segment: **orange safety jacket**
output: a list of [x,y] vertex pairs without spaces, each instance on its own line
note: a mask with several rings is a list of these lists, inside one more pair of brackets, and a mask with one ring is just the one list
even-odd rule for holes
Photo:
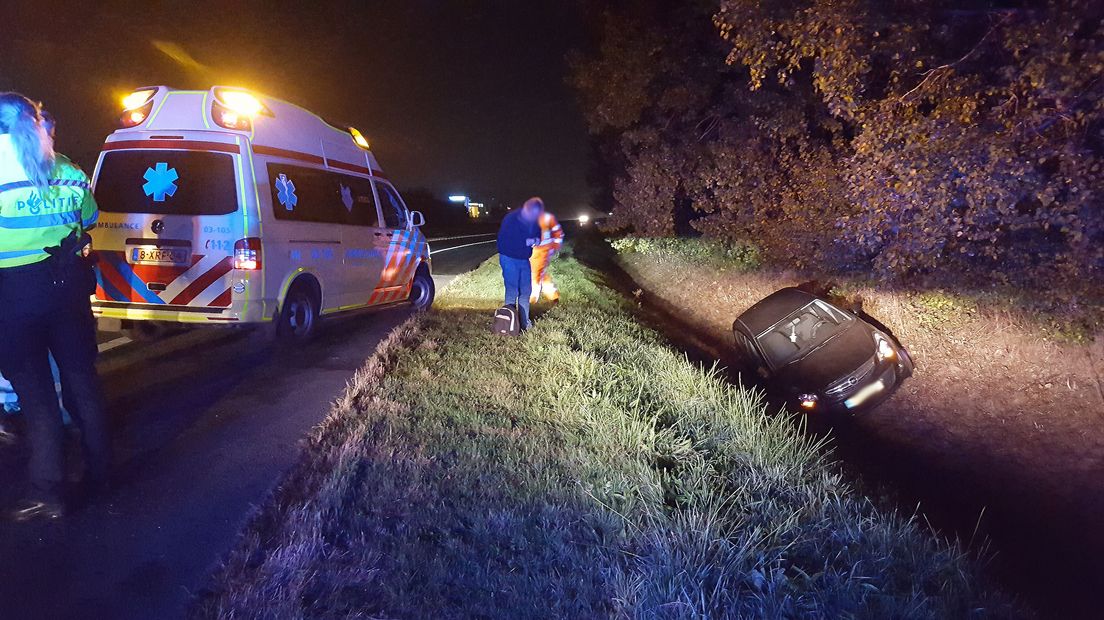
[[551,253],[559,251],[562,247],[564,236],[563,230],[555,216],[546,211],[539,219],[542,234],[540,242],[534,249],[534,254],[540,253],[546,256]]

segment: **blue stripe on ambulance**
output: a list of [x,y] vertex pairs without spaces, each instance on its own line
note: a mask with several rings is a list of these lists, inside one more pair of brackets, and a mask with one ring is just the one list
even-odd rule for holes
[[101,287],[109,298],[115,301],[130,301],[128,296],[121,291],[118,290],[112,283],[102,276],[102,271],[98,268],[95,269],[95,273],[98,285]]
[[104,255],[111,264],[117,269],[119,273],[142,298],[149,303],[156,304],[164,304],[165,302],[160,297],[150,290],[147,286],[133,271],[124,256],[120,261],[118,256],[105,253]]

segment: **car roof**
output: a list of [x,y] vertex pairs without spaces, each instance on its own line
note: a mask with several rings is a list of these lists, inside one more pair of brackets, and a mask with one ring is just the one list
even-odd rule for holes
[[756,303],[738,317],[737,322],[743,326],[744,330],[752,336],[756,336],[763,332],[794,311],[819,298],[812,294],[794,287],[788,287],[779,290]]
[[154,90],[149,118],[136,127],[116,129],[107,139],[107,143],[138,143],[149,140],[155,142],[169,132],[193,140],[238,142],[240,138],[248,138],[256,149],[278,150],[308,156],[331,167],[382,177],[382,169],[371,150],[357,147],[349,130],[335,127],[316,114],[295,104],[259,93],[248,91],[266,106],[271,113],[256,116],[249,132],[221,128],[212,125],[208,117],[218,89],[242,90],[230,87],[215,86],[207,90],[181,90],[162,85],[145,87],[138,90]]

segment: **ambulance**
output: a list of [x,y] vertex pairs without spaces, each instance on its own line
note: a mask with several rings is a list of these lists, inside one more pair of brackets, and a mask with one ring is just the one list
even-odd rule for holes
[[288,340],[306,340],[316,332],[320,317],[405,303],[426,311],[435,298],[429,248],[419,228],[425,223],[421,212],[409,211],[392,182],[384,175],[364,136],[354,128],[340,128],[295,105],[238,88],[216,87],[201,92],[158,86],[138,89],[124,99],[120,127],[106,139],[93,175],[93,189],[102,214],[92,237],[98,265],[98,286],[92,303],[95,316],[114,327],[139,328],[153,324],[269,325]]

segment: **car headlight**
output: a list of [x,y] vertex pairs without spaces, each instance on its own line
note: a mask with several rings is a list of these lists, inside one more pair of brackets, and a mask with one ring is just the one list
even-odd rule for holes
[[897,355],[896,349],[889,339],[883,335],[878,333],[875,333],[874,337],[876,345],[876,354],[879,361],[883,361],[895,359]]

